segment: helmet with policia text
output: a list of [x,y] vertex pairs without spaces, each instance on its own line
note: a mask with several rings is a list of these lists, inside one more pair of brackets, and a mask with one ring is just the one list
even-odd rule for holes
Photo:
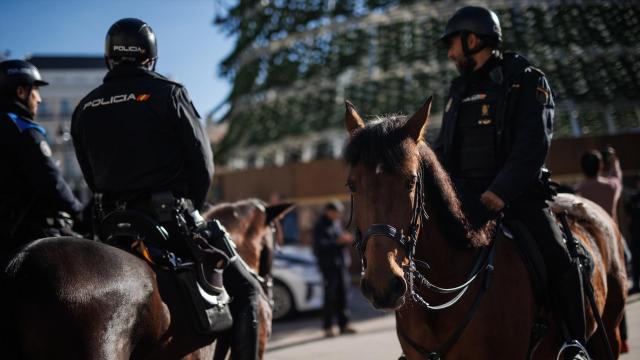
[[49,84],[43,80],[37,68],[32,64],[23,60],[8,60],[0,62],[0,92],[5,95],[7,94],[15,96],[15,92],[18,86],[24,86],[28,87],[39,86],[45,86]]
[[105,46],[105,58],[109,69],[126,62],[146,66],[151,69],[155,67],[155,62],[157,58],[157,47],[155,34],[149,25],[139,19],[131,18],[124,18],[114,23],[107,32]]
[[456,11],[454,15],[448,21],[444,31],[440,37],[439,42],[447,43],[450,37],[458,34],[463,35],[466,33],[472,33],[483,39],[486,45],[495,46],[499,46],[502,42],[502,33],[500,23],[498,17],[495,12],[485,7],[477,6],[465,6]]

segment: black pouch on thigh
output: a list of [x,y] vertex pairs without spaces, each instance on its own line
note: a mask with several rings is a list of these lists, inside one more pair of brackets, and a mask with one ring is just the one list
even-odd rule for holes
[[230,299],[225,289],[221,288],[215,294],[210,289],[206,290],[201,287],[197,281],[197,277],[195,269],[191,266],[179,267],[175,272],[180,290],[186,301],[183,303],[187,304],[192,326],[197,333],[205,335],[209,335],[230,329],[233,324],[232,318],[229,306]]

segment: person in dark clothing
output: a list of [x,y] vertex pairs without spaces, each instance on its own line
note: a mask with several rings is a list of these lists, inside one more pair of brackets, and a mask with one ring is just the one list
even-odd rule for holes
[[629,198],[626,205],[626,211],[630,218],[630,246],[632,254],[631,259],[632,266],[631,266],[633,282],[629,293],[636,293],[640,292],[640,176],[634,176],[633,183],[635,191]]
[[[552,136],[554,109],[554,102],[550,86],[544,74],[519,54],[499,51],[502,35],[498,17],[493,11],[483,7],[467,6],[458,10],[448,22],[440,40],[448,49],[448,57],[456,66],[461,76],[452,81],[445,107],[441,130],[433,148],[452,177],[475,226],[497,217],[501,211],[508,218],[516,219],[524,223],[537,242],[547,266],[553,294],[558,294],[556,311],[568,329],[568,342],[585,344],[585,325],[581,293],[581,283],[558,226],[546,203],[551,196],[546,183],[544,167]],[[570,358],[580,351],[574,348]]]
[[8,60],[0,63],[0,162],[4,170],[0,176],[0,251],[10,253],[28,242],[39,238],[72,234],[69,214],[74,217],[82,211],[83,207],[73,194],[54,161],[47,139],[45,129],[34,121],[41,98],[38,87],[49,85],[42,78],[37,68],[28,62],[20,60]]
[[[226,250],[231,262],[224,272],[224,285],[234,299],[230,308],[234,318],[232,353],[234,359],[256,359],[258,355],[257,301],[260,292],[259,285],[243,267],[241,261],[235,261],[236,256],[225,229],[216,221],[205,224],[199,212],[204,203],[213,175],[213,160],[210,142],[201,122],[200,117],[183,86],[162,76],[154,71],[157,55],[156,39],[151,27],[139,19],[127,18],[115,22],[107,33],[105,58],[109,69],[103,84],[89,93],[79,104],[73,113],[71,131],[78,160],[89,187],[96,195],[97,206],[107,211],[124,206],[144,211],[155,204],[155,199],[166,197],[179,200],[181,207],[175,209],[208,244],[227,244],[217,247]],[[170,240],[167,246],[181,258],[192,249],[191,239],[185,239],[173,217],[163,220],[156,214],[156,220],[166,226]]]
[[323,215],[318,220],[313,229],[313,246],[324,281],[323,327],[326,338],[335,336],[333,329],[333,317],[336,315],[341,334],[351,334],[357,332],[350,325],[350,314],[348,302],[348,295],[350,284],[350,276],[349,272],[350,260],[348,245],[353,242],[353,237],[343,230],[340,220],[343,210],[343,206],[339,201],[335,200],[326,204]]

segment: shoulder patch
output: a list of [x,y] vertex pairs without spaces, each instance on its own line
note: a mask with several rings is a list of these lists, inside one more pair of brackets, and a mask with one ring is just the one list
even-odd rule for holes
[[51,149],[48,144],[45,140],[42,140],[39,145],[42,152],[45,157],[51,157],[52,153]]

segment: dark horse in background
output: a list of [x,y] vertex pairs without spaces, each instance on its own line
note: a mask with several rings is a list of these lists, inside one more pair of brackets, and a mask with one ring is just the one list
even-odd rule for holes
[[[2,320],[0,331],[1,358],[12,359],[186,359],[212,359],[216,335],[204,336],[196,334],[188,322],[187,301],[182,297],[170,272],[156,267],[138,257],[114,247],[84,239],[63,237],[40,239],[22,248],[9,264],[2,280]],[[221,222],[230,229],[240,255],[256,266],[256,271],[260,271],[260,260],[271,261],[274,242],[272,226],[292,205],[288,204],[268,206],[258,200],[248,200],[235,203],[216,206],[206,214],[210,218],[220,216]],[[263,345],[270,331],[270,311],[266,297],[261,307],[261,336]],[[270,270],[270,264],[261,266]]]
[[[515,242],[503,236],[493,239],[494,230],[489,227],[473,228],[469,225],[450,179],[439,163],[436,156],[424,140],[431,104],[430,98],[417,113],[408,119],[402,116],[385,117],[366,125],[353,106],[348,101],[345,122],[351,137],[344,153],[350,170],[347,184],[353,196],[353,209],[359,235],[357,239],[363,262],[362,292],[376,308],[395,310],[398,338],[407,359],[526,359],[530,354],[530,339],[540,304],[536,303],[530,275],[519,255]],[[620,339],[618,329],[625,303],[626,281],[621,235],[612,219],[598,206],[586,200],[570,195],[557,196],[552,206],[553,211],[567,211],[571,230],[576,238],[583,243],[595,265],[590,281],[594,289],[597,308],[604,322],[604,329],[612,343],[614,355],[618,356]],[[555,359],[563,339],[556,323],[548,313],[550,327],[541,343],[530,356],[536,359]],[[587,310],[587,346],[594,359],[605,359],[607,352],[599,336],[595,336],[596,324],[592,313]],[[433,289],[456,289],[444,295]],[[409,254],[410,243],[415,243],[415,253]]]

